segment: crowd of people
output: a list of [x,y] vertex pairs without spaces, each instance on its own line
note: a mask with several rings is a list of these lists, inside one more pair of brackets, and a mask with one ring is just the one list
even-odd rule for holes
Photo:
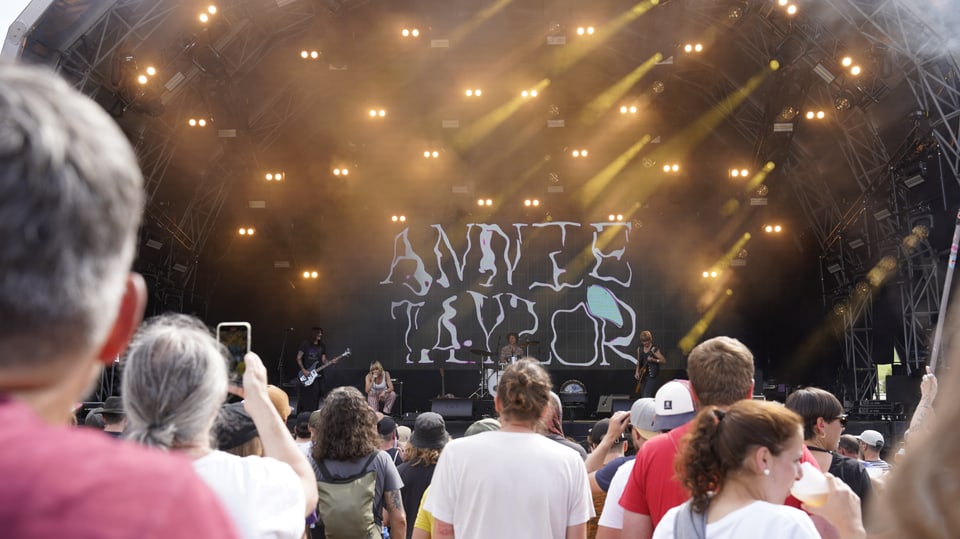
[[[509,363],[500,378],[494,403],[498,417],[475,422],[461,439],[451,439],[442,416],[424,412],[407,434],[391,418],[390,377],[378,364],[368,375],[366,395],[352,386],[333,389],[320,404],[295,415],[293,433],[285,426],[291,411],[284,392],[267,384],[266,370],[256,353],[246,354],[242,387],[229,387],[224,349],[199,319],[170,313],[141,323],[147,295],[143,278],[130,271],[143,208],[143,180],[130,144],[108,115],[94,103],[43,69],[0,64],[0,305],[6,321],[0,328],[0,524],[4,537],[27,538],[67,535],[79,539],[140,537],[271,538],[494,537],[604,538],[883,537],[950,538],[960,536],[960,513],[951,509],[960,472],[952,463],[960,441],[957,428],[960,369],[954,369],[941,398],[932,372],[923,378],[921,402],[911,422],[905,455],[893,466],[879,458],[886,439],[871,429],[845,441],[843,407],[833,394],[809,387],[788,395],[785,405],[751,399],[754,377],[752,352],[735,338],[715,337],[696,346],[688,355],[688,382],[672,381],[593,427],[588,452],[563,434],[562,410],[547,372],[531,357]],[[104,366],[125,354],[122,399],[111,398],[85,419],[88,429],[71,424],[74,404],[86,394]],[[319,330],[297,361],[303,373],[325,357]],[[799,481],[822,474],[822,490],[799,491]],[[643,352],[652,366],[662,355],[647,340]]]

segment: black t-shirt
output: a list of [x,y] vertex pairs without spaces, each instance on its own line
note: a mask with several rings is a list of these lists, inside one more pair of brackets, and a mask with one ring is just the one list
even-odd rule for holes
[[854,459],[835,453],[831,452],[832,457],[829,472],[844,482],[860,497],[863,512],[867,507],[869,499],[872,495],[872,484],[868,473],[858,460]]
[[402,502],[407,516],[407,539],[412,536],[417,514],[424,491],[431,483],[436,465],[425,465],[411,466],[410,463],[404,462],[398,466],[398,471],[403,482],[401,493]]
[[643,352],[642,346],[638,348],[638,353],[640,360],[640,366],[647,365],[647,378],[657,378],[659,373],[660,363],[648,361],[658,349],[656,346],[652,346],[648,352]]
[[318,344],[314,344],[312,340],[308,340],[303,342],[299,349],[303,354],[302,362],[305,368],[309,369],[313,367],[315,362],[317,366],[321,366],[321,358],[325,355],[326,347],[322,341]]

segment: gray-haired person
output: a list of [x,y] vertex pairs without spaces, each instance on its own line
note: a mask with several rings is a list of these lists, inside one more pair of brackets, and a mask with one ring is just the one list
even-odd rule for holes
[[252,419],[262,444],[265,456],[242,457],[211,448],[211,433],[218,410],[227,396],[228,382],[226,351],[197,319],[184,315],[169,314],[152,319],[137,334],[128,353],[123,376],[123,399],[128,421],[126,435],[130,440],[177,452],[190,458],[197,473],[217,494],[245,536],[296,539],[304,535],[304,517],[312,513],[317,504],[317,488],[312,468],[304,454],[299,450],[273,406],[268,394],[266,370],[258,356],[252,352],[246,355],[243,379],[244,409]]
[[214,496],[183,460],[109,438],[93,430],[68,427],[74,403],[83,399],[101,373],[121,353],[141,319],[146,300],[144,279],[130,272],[143,206],[143,181],[135,155],[120,129],[102,109],[49,72],[0,62],[0,320],[0,495],[0,528],[7,537],[61,536],[66,529],[72,538],[139,537],[236,537],[234,526]]

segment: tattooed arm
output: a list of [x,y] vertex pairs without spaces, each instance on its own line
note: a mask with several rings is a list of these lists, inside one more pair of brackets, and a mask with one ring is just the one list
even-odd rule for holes
[[403,505],[400,490],[393,490],[391,491],[385,491],[383,497],[384,506],[388,514],[388,523],[391,537],[396,537],[401,538],[406,537],[406,530],[407,526],[406,515]]
[[938,391],[938,386],[936,377],[931,371],[929,365],[921,382],[921,397],[918,405],[911,419],[910,425],[908,430],[911,435],[918,434],[925,431],[929,423],[928,416],[933,416],[933,410],[932,406]]

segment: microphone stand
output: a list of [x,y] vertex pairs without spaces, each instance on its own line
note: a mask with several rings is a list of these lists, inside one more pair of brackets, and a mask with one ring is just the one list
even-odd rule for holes
[[293,328],[287,328],[283,330],[283,336],[280,354],[278,360],[278,365],[277,369],[278,373],[279,386],[282,387],[284,383],[284,379],[283,360],[285,353],[285,345],[287,341],[288,336],[293,330]]

